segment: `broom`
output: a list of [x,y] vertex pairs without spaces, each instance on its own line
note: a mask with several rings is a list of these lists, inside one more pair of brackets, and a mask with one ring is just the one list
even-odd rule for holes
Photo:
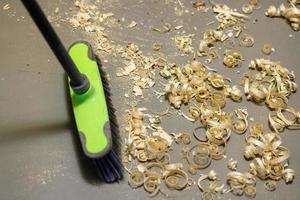
[[73,112],[84,153],[88,157],[92,160],[96,168],[97,173],[101,179],[108,183],[116,181],[122,178],[122,165],[119,158],[118,129],[114,112],[109,95],[110,93],[105,75],[101,68],[100,61],[93,53],[91,46],[86,42],[77,42],[72,45],[68,52],[65,48],[38,4],[35,0],[21,0],[24,5],[42,34],[68,76],[68,82]]

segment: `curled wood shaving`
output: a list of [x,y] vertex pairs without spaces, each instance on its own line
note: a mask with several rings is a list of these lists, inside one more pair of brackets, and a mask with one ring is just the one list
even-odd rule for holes
[[144,174],[140,171],[137,169],[133,170],[130,170],[129,173],[130,174],[128,182],[129,184],[132,188],[136,188],[142,186],[144,183]]
[[254,6],[255,5],[249,4],[244,4],[242,7],[242,9],[243,13],[247,14],[251,14],[253,12]]
[[251,198],[254,198],[256,195],[256,188],[255,187],[250,185],[251,186],[246,186],[244,189],[244,191],[245,195]]
[[234,194],[240,196],[244,194],[247,196],[251,197],[255,196],[256,192],[255,183],[256,185],[256,180],[255,176],[249,173],[244,173],[233,171],[235,172],[229,172],[227,176],[227,183],[230,187],[230,191]]
[[240,45],[244,47],[252,47],[254,44],[254,39],[251,35],[247,34],[245,34],[241,36],[240,41]]
[[204,32],[202,40],[201,40],[199,45],[198,56],[204,56],[208,55],[209,49],[209,47],[213,46],[216,42],[220,41],[224,41],[226,39],[226,35],[222,32],[224,31],[220,31],[209,29]]
[[268,43],[265,44],[264,43],[261,49],[262,52],[267,55],[270,55],[272,52],[273,51],[272,44]]
[[235,122],[233,122],[233,129],[237,134],[241,134],[245,133],[248,128],[248,114],[247,109],[237,109],[236,111],[235,109],[235,114],[237,118]]
[[240,65],[243,60],[241,53],[240,53],[236,51],[227,51],[225,54],[223,61],[223,63],[225,66],[230,68],[237,67]]
[[211,164],[211,156],[208,144],[204,143],[199,143],[191,148],[185,149],[183,151],[183,156],[187,161],[189,165],[189,171],[191,174],[195,174],[196,170],[201,169],[203,169],[207,167]]
[[300,27],[300,9],[296,7],[293,3],[291,3],[288,5],[281,4],[278,9],[274,6],[273,5],[269,6],[269,7],[265,13],[266,16],[271,17],[282,17],[286,19],[290,24],[292,28],[294,31],[298,31]]
[[230,170],[235,171],[237,170],[237,161],[232,159],[232,158],[228,161],[227,166]]
[[286,184],[293,182],[295,175],[295,171],[291,169],[284,169],[282,172],[283,180],[284,178],[285,183],[288,183]]
[[204,61],[207,63],[212,63],[212,61],[218,58],[218,51],[215,47],[211,47],[210,49],[209,47],[208,58]]
[[3,6],[3,10],[9,10],[10,8],[10,4],[6,3],[8,4],[6,4]]
[[276,185],[277,185],[276,181],[272,180],[267,180],[264,184],[265,189],[269,191],[273,191],[276,190]]
[[267,106],[274,109],[275,107],[279,108],[280,107],[285,107],[289,96],[297,90],[297,85],[295,82],[295,78],[294,73],[290,71],[279,63],[264,59],[257,59],[251,61],[249,67],[251,69],[258,71],[255,78],[254,77],[246,76],[244,80],[244,90],[248,100],[251,100],[257,103],[265,102]]
[[161,49],[162,45],[158,43],[154,43],[152,47],[154,51],[159,51]]
[[[269,117],[269,122],[273,130],[278,133],[283,131],[285,129],[283,128],[300,129],[300,125],[299,121],[300,113],[295,110],[294,109],[294,108],[286,106],[287,107],[282,108],[278,108],[277,111],[270,112]],[[283,114],[284,111],[287,114]],[[289,118],[287,117],[289,114]]]
[[[202,199],[210,199],[212,196],[210,195],[214,195],[213,196],[213,200],[217,193],[222,191],[224,187],[224,185],[222,185],[218,186],[216,180],[217,182],[217,175],[215,171],[213,170],[211,170],[207,175],[202,173],[198,179],[197,184],[200,191],[203,192],[202,195]],[[207,180],[209,181],[209,185],[208,188],[204,188],[201,184],[202,181],[204,181]]]
[[210,170],[212,171],[209,171],[208,175],[208,179],[212,180],[213,181],[217,180],[217,175],[215,171],[214,170]]
[[[167,186],[168,187],[172,189],[181,190],[185,188],[188,184],[188,180],[189,178],[187,174],[184,171],[180,169],[172,169],[168,171],[167,170],[165,177],[165,182]],[[181,181],[179,180],[180,178],[184,180]]]
[[275,180],[277,181],[284,177],[282,175],[285,169],[288,169],[289,161],[289,156],[290,158],[289,152],[285,147],[281,146],[282,141],[280,136],[276,133],[271,132],[269,133],[264,133],[261,125],[255,125],[255,127],[252,127],[250,133],[246,139],[247,143],[245,153],[245,157],[252,160],[250,164],[250,172],[255,175],[264,180]]
[[234,101],[237,102],[241,102],[242,98],[243,95],[241,90],[235,85],[234,86],[226,88],[227,95]]
[[145,191],[146,191],[151,194],[150,195],[151,197],[156,196],[160,189],[160,184],[161,182],[159,178],[150,176],[146,178],[144,182],[144,187]]

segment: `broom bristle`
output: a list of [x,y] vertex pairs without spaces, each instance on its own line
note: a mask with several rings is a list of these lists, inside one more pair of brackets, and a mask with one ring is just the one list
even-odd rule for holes
[[122,167],[118,157],[113,150],[111,151],[102,157],[95,159],[93,159],[93,162],[96,168],[97,173],[101,179],[108,183],[111,183],[121,179],[122,177]]
[[119,127],[118,128],[117,119],[115,114],[115,110],[113,107],[110,96],[110,90],[107,78],[105,73],[102,69],[102,67],[100,59],[96,56],[95,55],[95,59],[97,63],[99,70],[106,100],[107,107],[109,115],[110,127],[111,131],[112,143],[111,151],[109,152],[105,155],[101,157],[93,159],[93,162],[96,168],[96,170],[98,174],[101,179],[108,183],[114,182],[123,178],[123,169],[122,164],[120,158],[121,153],[120,148]]

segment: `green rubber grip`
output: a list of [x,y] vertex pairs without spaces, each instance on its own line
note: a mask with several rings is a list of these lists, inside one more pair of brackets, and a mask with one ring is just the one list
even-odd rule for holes
[[70,95],[74,116],[81,141],[82,146],[86,155],[93,158],[102,156],[108,152],[111,148],[111,135],[108,110],[107,107],[105,95],[103,88],[99,67],[94,57],[91,46],[85,42],[77,42],[70,47],[69,54],[80,72],[81,73],[86,75],[90,83],[90,88],[85,94],[75,94],[69,84]]

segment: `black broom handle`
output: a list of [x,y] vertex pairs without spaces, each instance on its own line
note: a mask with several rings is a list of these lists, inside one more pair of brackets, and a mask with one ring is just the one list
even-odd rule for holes
[[79,71],[71,58],[62,43],[49,22],[45,15],[36,1],[37,0],[22,0],[22,2],[31,16],[37,26],[54,53],[57,58],[67,74],[71,80],[71,85],[76,86],[74,87],[83,85],[85,80],[83,79],[85,78]]

